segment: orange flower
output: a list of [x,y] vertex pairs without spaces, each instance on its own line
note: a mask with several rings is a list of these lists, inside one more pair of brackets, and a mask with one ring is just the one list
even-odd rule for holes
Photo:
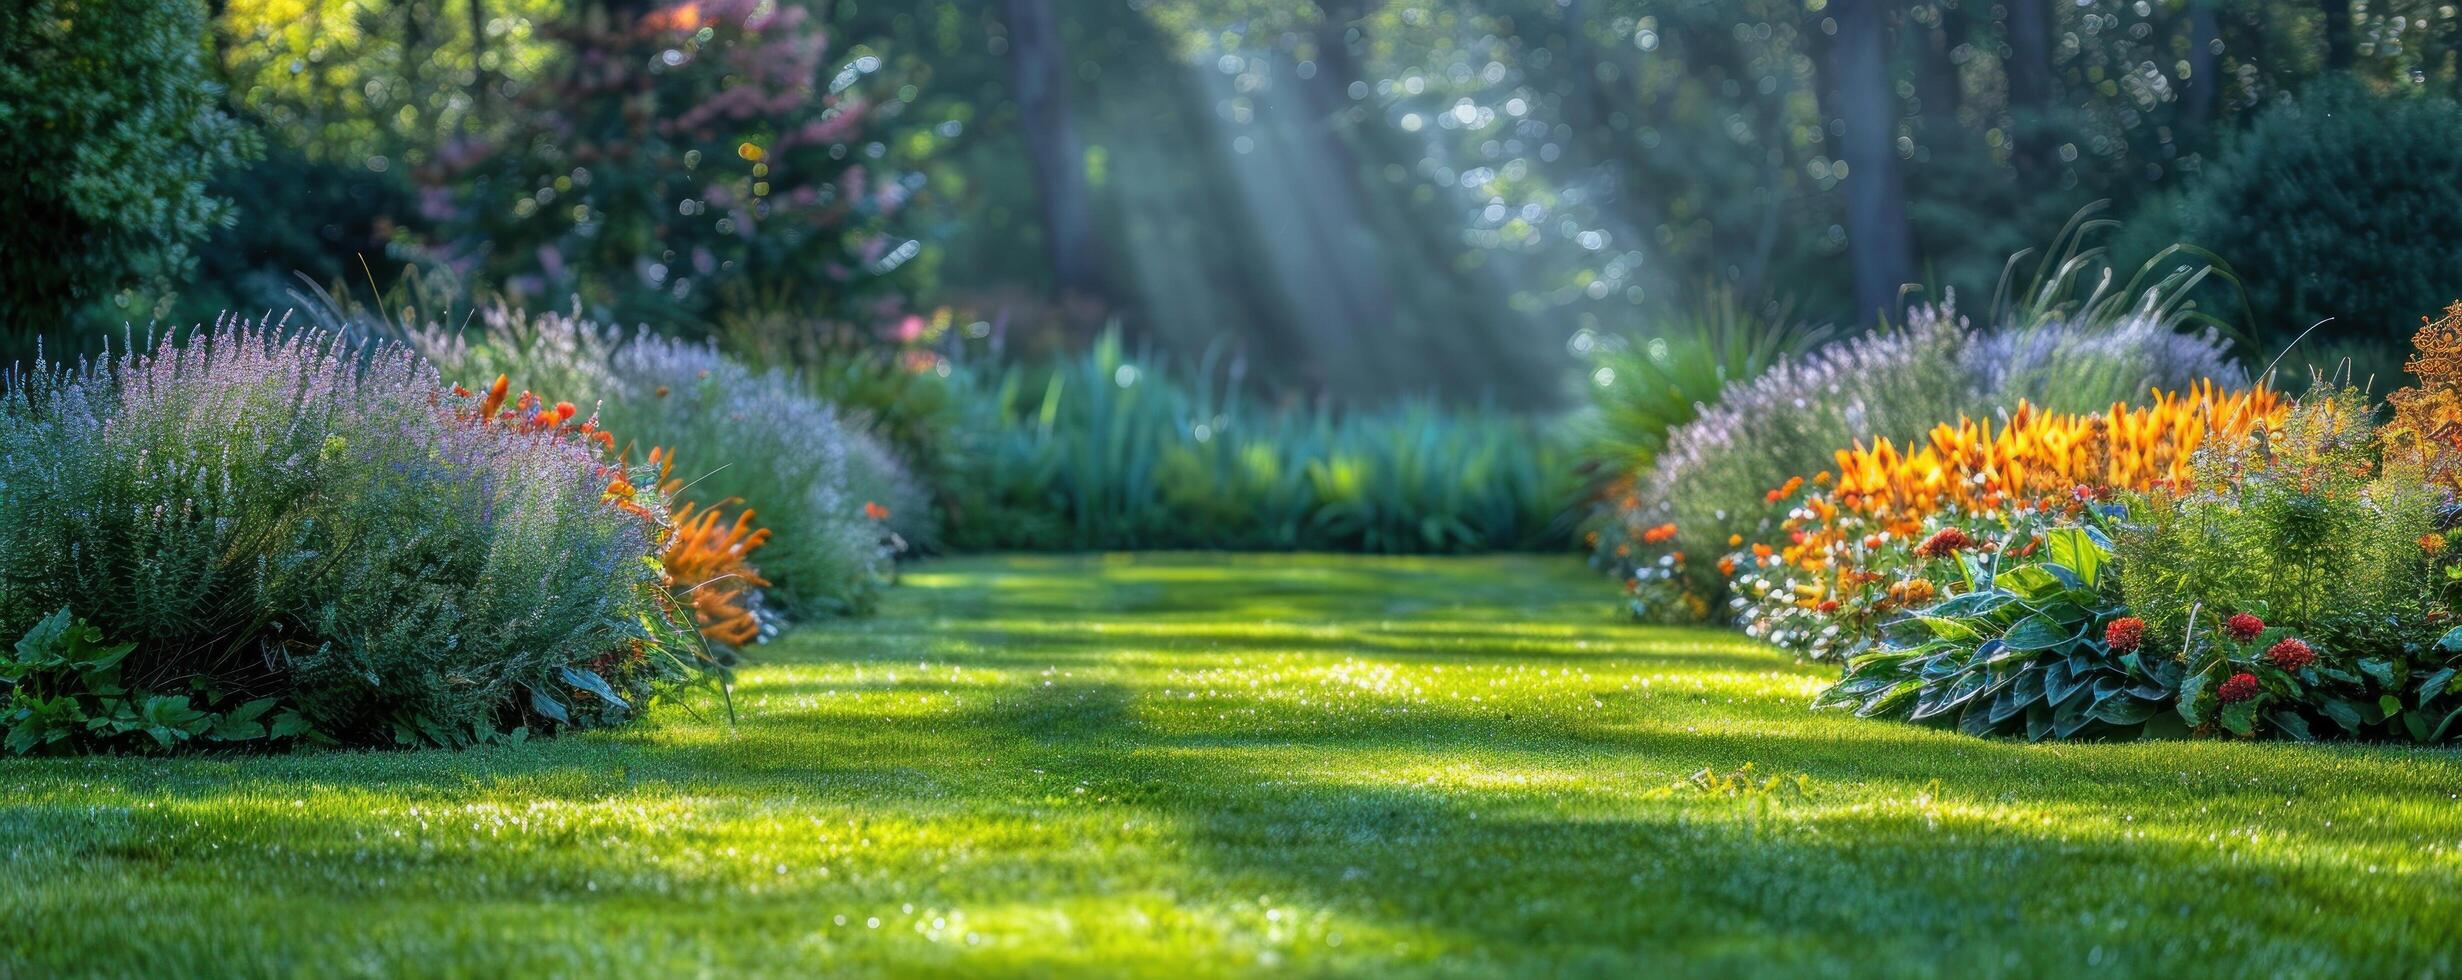
[[489,388],[488,393],[479,406],[477,417],[483,422],[494,416],[505,400],[509,387],[509,375],[499,374]]
[[866,517],[874,521],[886,521],[890,516],[890,510],[876,502],[868,501],[864,504],[863,512]]
[[1662,543],[1675,537],[1677,533],[1677,526],[1672,523],[1664,523],[1648,529],[1642,535],[1643,542],[1653,544]]

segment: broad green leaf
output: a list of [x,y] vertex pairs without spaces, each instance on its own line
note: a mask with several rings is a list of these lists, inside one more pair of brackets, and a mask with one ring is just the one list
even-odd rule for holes
[[2204,725],[2205,721],[2199,699],[2208,681],[2208,676],[2204,674],[2192,674],[2182,681],[2179,691],[2178,713],[2183,720],[2192,727]]
[[2270,713],[2267,717],[2276,727],[2300,741],[2313,741],[2314,737],[2306,720],[2294,711],[2281,710]]
[[2045,555],[2049,560],[2074,572],[2084,586],[2090,589],[2099,587],[2101,572],[2109,554],[2108,549],[2096,540],[2090,529],[2072,526],[2055,528],[2045,533]]
[[615,692],[605,679],[598,674],[569,666],[559,667],[559,676],[573,686],[590,693],[623,710],[630,710],[630,704]]
[[2457,669],[2448,667],[2439,670],[2432,674],[2420,685],[2417,701],[2424,707],[2444,691],[2457,673]]
[[2064,644],[2076,638],[2077,634],[2074,630],[2038,613],[2018,621],[2003,635],[2002,640],[2008,649],[2020,651],[2040,651]]
[[2227,730],[2240,735],[2247,736],[2253,734],[2257,701],[2251,700],[2225,705],[2219,713],[2218,722]]
[[[571,717],[563,705],[542,691],[532,687],[530,692],[532,710],[541,716],[561,724],[571,724]],[[1836,691],[1838,687],[1832,687],[1832,692]],[[1826,691],[1823,698],[1829,695]]]
[[2318,707],[2333,721],[2348,732],[2357,734],[2365,724],[2361,712],[2347,700],[2335,697],[2330,697],[2319,700]]

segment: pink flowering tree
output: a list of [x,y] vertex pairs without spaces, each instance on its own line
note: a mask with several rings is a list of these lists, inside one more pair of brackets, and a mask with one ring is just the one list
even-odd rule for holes
[[806,318],[872,320],[895,313],[919,270],[920,244],[898,232],[896,219],[919,184],[878,133],[903,105],[873,56],[832,59],[827,36],[800,6],[761,0],[701,0],[630,7],[590,6],[550,30],[565,49],[561,61],[521,93],[511,123],[497,134],[453,143],[425,171],[424,209],[446,229],[438,257],[519,299],[560,306],[574,295],[595,315],[687,331],[705,328],[722,310],[785,310]]

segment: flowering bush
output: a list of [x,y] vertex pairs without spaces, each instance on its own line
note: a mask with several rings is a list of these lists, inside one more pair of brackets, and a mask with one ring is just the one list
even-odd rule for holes
[[1940,593],[1945,560],[1981,541],[2048,518],[2072,518],[2121,491],[2145,489],[2190,478],[2193,452],[2209,442],[2239,442],[2268,421],[2280,423],[2287,402],[2265,387],[2230,395],[2202,383],[2181,395],[2157,391],[2151,405],[2081,415],[2041,412],[2022,402],[2002,426],[1968,419],[1935,427],[1922,445],[1903,451],[1886,438],[1836,452],[1836,475],[1789,482],[1774,499],[1789,506],[1778,525],[1781,544],[1734,553],[1722,562],[1731,576],[1732,605],[1749,631],[1816,660],[1851,656],[1875,638],[1881,622]]
[[[759,508],[759,524],[775,532],[762,552],[761,573],[773,583],[764,593],[791,614],[810,616],[864,611],[890,578],[896,519],[929,520],[923,493],[891,454],[870,444],[871,437],[845,423],[834,408],[811,398],[786,374],[754,372],[706,345],[643,333],[629,335],[567,315],[525,316],[499,306],[466,334],[432,327],[411,332],[413,343],[452,376],[469,378],[508,374],[530,386],[594,403],[602,426],[640,444],[666,447],[695,468],[682,471],[678,498],[706,510],[737,499]],[[887,513],[872,517],[867,503]]]
[[655,568],[656,502],[631,512],[608,499],[626,472],[560,416],[554,426],[480,424],[475,398],[449,393],[432,368],[401,347],[350,348],[326,336],[283,337],[271,329],[230,323],[190,340],[71,367],[39,362],[0,387],[0,452],[13,463],[0,500],[0,631],[17,634],[67,609],[112,643],[134,644],[117,668],[128,690],[189,696],[191,709],[224,713],[272,697],[325,737],[355,744],[388,740],[459,745],[555,723],[600,724],[629,719],[642,699],[688,672],[695,647]]
[[2445,538],[2435,529],[2448,500],[2403,439],[2379,440],[2370,403],[2353,390],[2321,385],[2279,419],[2260,419],[2243,438],[2204,440],[2181,475],[2115,494],[2120,502],[2045,515],[1989,541],[1951,527],[1914,548],[1926,561],[1955,562],[1938,597],[1885,621],[1879,646],[1852,656],[1843,679],[1816,702],[1869,714],[1952,721],[1973,734],[2023,730],[2031,737],[2182,731],[2313,738],[2325,733],[2438,741],[2462,734],[2462,697],[2451,686],[2462,663],[2462,628],[2451,628],[2436,586]]
[[[1595,539],[1596,562],[1619,573],[1641,572],[1636,608],[1648,618],[1681,618],[1688,609],[1706,608],[1725,594],[1729,572],[1699,558],[1725,554],[1748,541],[1771,541],[1802,481],[1831,466],[1839,448],[1919,437],[1949,419],[1987,418],[2008,405],[2034,405],[2037,411],[2090,413],[2144,399],[2151,391],[2234,385],[2245,376],[2229,362],[2225,343],[2212,333],[2180,334],[2172,317],[2144,308],[2115,316],[1974,331],[1948,307],[1915,309],[1906,328],[1857,338],[1782,364],[1749,383],[1731,386],[1695,420],[1669,434],[1666,449],[1620,504],[1621,519]],[[1640,532],[1671,523],[1677,528],[1673,548],[1639,547]]]
[[590,312],[621,322],[703,323],[717,304],[776,306],[854,320],[876,316],[881,299],[894,307],[899,280],[915,273],[916,246],[895,234],[889,224],[919,187],[875,134],[880,118],[906,105],[877,77],[879,58],[860,54],[841,65],[827,60],[828,38],[805,6],[768,0],[673,0],[564,19],[544,28],[566,52],[553,69],[526,87],[504,131],[446,147],[421,174],[430,187],[425,208],[447,231],[453,259],[521,299],[551,299],[577,294]]

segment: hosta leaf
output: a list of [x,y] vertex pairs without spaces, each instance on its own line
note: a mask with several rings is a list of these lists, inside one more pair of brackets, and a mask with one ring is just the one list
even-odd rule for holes
[[2317,705],[2331,720],[2348,732],[2357,734],[2363,726],[2363,717],[2359,709],[2345,699],[2331,697],[2320,700]]
[[2001,638],[2008,649],[2023,651],[2042,651],[2068,642],[2078,636],[2075,631],[2048,617],[2038,614],[2017,621]]
[[2363,658],[2355,662],[2355,666],[2365,674],[2382,684],[2390,686],[2396,684],[2396,671],[2392,662],[2379,658]]
[[1857,710],[1856,714],[1863,717],[1875,717],[1902,710],[1920,691],[1923,685],[1919,681],[1909,680],[1894,685],[1867,701],[1863,707]]
[[2158,712],[2160,706],[2157,702],[2139,699],[2125,694],[2121,694],[2098,701],[2096,714],[2102,721],[2117,726],[2140,726]]
[[2039,565],[2024,565],[2001,572],[1994,584],[2024,600],[2037,601],[2049,599],[2068,591],[2068,585]]
[[2101,536],[2087,527],[2060,527],[2045,532],[2045,555],[2048,560],[2073,572],[2086,588],[2099,586],[2101,571],[2109,555],[2108,546],[2097,539]]
[[2051,704],[2058,705],[2068,702],[2073,694],[2084,686],[2081,679],[2076,676],[2069,663],[2065,660],[2052,660],[2044,673],[2044,688],[2045,700]]
[[1996,726],[2006,723],[2039,699],[2039,688],[2030,694],[2023,684],[2013,683],[1999,693],[1989,705],[1989,722]]
[[535,688],[530,688],[531,709],[537,714],[560,724],[571,724],[571,718],[564,706],[546,693]]
[[2267,717],[2276,727],[2300,741],[2313,741],[2314,737],[2305,718],[2293,711],[2283,710],[2270,713]]
[[1918,699],[1915,709],[1909,716],[1910,720],[1920,720],[1936,716],[1961,705],[1983,688],[1984,676],[1979,674],[1968,674],[1942,685],[1936,685],[1926,690]]
[[2028,707],[2026,724],[2028,741],[2039,741],[2052,730],[2053,712],[2048,706],[2038,703]]
[[2450,653],[2462,653],[2462,627],[2455,627],[2447,631],[2437,642],[2436,646],[2440,649]]
[[605,679],[598,674],[569,666],[559,667],[559,676],[567,682],[604,700],[623,710],[629,710],[630,704],[615,692]]
[[1960,717],[1958,727],[1962,734],[1975,737],[1990,736],[2000,721],[1992,717],[1991,709],[1995,704],[1980,700],[1968,707]]
[[2074,736],[2096,720],[2095,703],[2091,698],[2080,696],[2059,704],[2054,713],[2053,732],[2056,737],[2066,739]]
[[1978,631],[1972,626],[1960,620],[1937,615],[1922,615],[1914,619],[1934,637],[1950,640],[1973,640],[1979,635]]
[[1981,616],[1998,610],[2014,601],[2014,597],[2006,592],[1994,590],[1961,593],[1936,603],[1927,610],[1931,618],[1950,618],[1961,619]]
[[2457,673],[2456,669],[2448,667],[2439,670],[2429,676],[2419,687],[2418,701],[2423,707],[2443,692]]
[[2462,708],[2458,708],[2446,715],[2433,731],[2428,740],[2433,741],[2441,741],[2451,731],[2457,720],[2462,720]]
[[2228,731],[2244,736],[2253,735],[2256,705],[2256,701],[2242,701],[2223,706],[2218,716],[2219,723]]

